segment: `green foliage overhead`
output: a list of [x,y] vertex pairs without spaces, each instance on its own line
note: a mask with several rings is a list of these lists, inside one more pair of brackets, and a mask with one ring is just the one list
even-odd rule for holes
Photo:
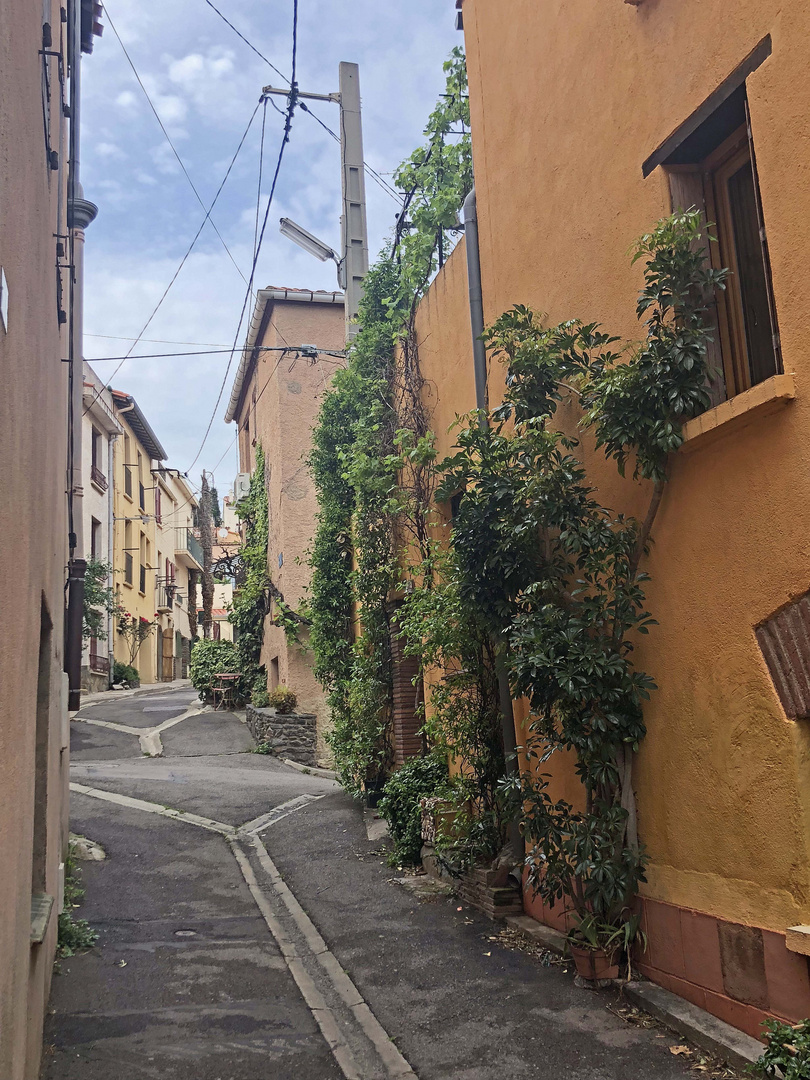
[[421,799],[445,794],[448,782],[448,768],[446,754],[434,753],[427,756],[409,760],[387,781],[378,808],[380,814],[388,822],[390,834],[394,845],[393,860],[402,865],[415,865],[419,863],[422,844],[421,833]]

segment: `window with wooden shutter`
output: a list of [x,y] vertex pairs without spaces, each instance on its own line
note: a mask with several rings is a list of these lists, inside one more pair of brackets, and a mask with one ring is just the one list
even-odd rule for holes
[[645,177],[661,165],[668,175],[672,210],[698,208],[706,226],[716,235],[717,243],[702,242],[713,267],[729,269],[725,290],[717,290],[709,309],[715,335],[707,357],[712,374],[709,387],[713,406],[781,372],[782,363],[765,228],[745,83],[745,79],[771,55],[771,37],[766,37],[683,124],[645,161],[642,170]]

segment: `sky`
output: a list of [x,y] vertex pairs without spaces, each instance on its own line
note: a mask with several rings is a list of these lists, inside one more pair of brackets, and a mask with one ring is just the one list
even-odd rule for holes
[[[83,64],[81,178],[85,196],[99,207],[98,219],[87,229],[85,256],[85,355],[105,382],[111,379],[120,357],[143,335],[111,385],[134,396],[168,454],[167,464],[186,472],[196,457],[212,414],[211,432],[189,475],[197,486],[202,468],[212,472],[221,496],[230,488],[237,470],[235,427],[223,421],[239,357],[236,353],[219,406],[213,412],[230,355],[226,354],[138,360],[135,355],[234,345],[245,298],[250,273],[256,224],[262,115],[260,107],[211,216],[231,255],[208,222],[148,329],[141,331],[199,229],[257,105],[263,85],[284,85],[276,73],[202,0],[105,0],[104,32]],[[366,162],[389,182],[396,166],[423,141],[424,124],[445,84],[441,65],[463,36],[454,29],[454,0],[299,0],[297,65],[299,89],[320,94],[337,91],[339,61],[359,63]],[[287,215],[336,249],[340,242],[340,160],[338,143],[311,118],[297,109],[282,163],[254,285],[336,289],[335,264],[319,262],[279,234],[278,219]],[[260,53],[290,78],[293,0],[215,0],[216,5]],[[399,204],[367,175],[369,245],[372,262],[393,227]],[[261,213],[263,217],[281,142],[283,118],[269,105],[266,110]],[[199,202],[128,63],[114,26],[205,208]],[[310,108],[337,132],[338,106],[310,101]],[[243,343],[252,307],[250,303],[237,341]]]

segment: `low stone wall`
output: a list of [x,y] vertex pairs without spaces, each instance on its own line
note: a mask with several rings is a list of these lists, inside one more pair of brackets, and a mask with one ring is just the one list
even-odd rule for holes
[[273,754],[312,767],[316,767],[316,714],[293,713],[289,714],[280,714],[271,708],[258,708],[248,705],[246,709],[246,719],[247,725],[256,742],[268,744]]

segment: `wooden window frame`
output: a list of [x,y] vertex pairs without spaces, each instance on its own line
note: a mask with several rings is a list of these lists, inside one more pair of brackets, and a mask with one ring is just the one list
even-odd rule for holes
[[712,405],[717,405],[750,389],[753,385],[740,284],[740,276],[727,181],[746,164],[752,169],[762,256],[774,351],[774,375],[781,373],[782,367],[772,283],[762,220],[757,172],[749,125],[745,122],[699,163],[692,165],[664,165],[669,179],[672,210],[695,204],[699,201],[685,192],[699,188],[704,224],[711,221],[717,236],[717,243],[705,243],[705,250],[713,269],[729,268],[725,289],[715,289],[713,318],[716,339],[709,348],[707,359],[710,366],[722,372],[724,386],[716,377],[709,385]]

